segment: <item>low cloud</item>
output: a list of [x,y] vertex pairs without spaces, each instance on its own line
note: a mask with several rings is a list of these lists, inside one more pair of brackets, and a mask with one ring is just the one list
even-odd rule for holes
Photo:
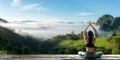
[[96,14],[94,13],[90,13],[86,12],[83,12],[79,13],[79,16],[88,16]]
[[[80,33],[82,30],[87,24],[87,23],[82,24],[84,23],[80,24],[79,23],[77,24],[69,24],[65,23],[51,24],[47,23],[49,24],[46,24],[38,22],[30,22],[22,23],[24,22],[21,23],[17,22],[13,22],[11,23],[1,23],[1,25],[8,27],[14,28],[16,31],[17,32],[21,34],[26,34],[23,32],[25,32],[33,36],[34,37],[41,38],[42,37],[46,38],[50,38],[57,35],[62,34],[67,34],[72,32],[73,31],[76,33]],[[98,31],[99,27],[94,25],[100,35],[102,34],[106,35],[104,34],[108,34],[105,32],[103,32],[99,30]],[[88,28],[88,30],[92,30],[94,29]],[[56,22],[53,20],[54,21],[51,20],[49,21]]]
[[51,23],[54,24],[52,23],[57,23],[61,21],[61,19],[55,18],[49,18],[51,19],[47,19],[41,22],[49,24]]

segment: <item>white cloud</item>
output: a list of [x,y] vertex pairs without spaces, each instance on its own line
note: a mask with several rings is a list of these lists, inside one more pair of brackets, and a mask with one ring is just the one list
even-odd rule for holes
[[21,0],[12,0],[11,6],[18,7],[20,11],[32,10],[37,11],[46,11],[48,9],[42,6],[41,5],[40,3],[36,3],[28,4],[24,4],[20,3],[23,1]]
[[82,12],[78,15],[81,16],[89,16],[94,14],[96,13],[92,13]]
[[46,11],[47,9],[43,7],[39,4],[37,3],[33,3],[35,4],[30,4],[22,6],[21,9],[22,11],[26,10],[30,10],[41,11]]
[[37,8],[36,11],[46,11],[48,9],[41,6]]
[[21,0],[12,0],[12,1],[11,5],[14,6],[20,6],[21,4]]
[[29,4],[28,5],[24,5],[24,6],[20,8],[23,10],[33,10],[38,8],[39,6],[39,4]]

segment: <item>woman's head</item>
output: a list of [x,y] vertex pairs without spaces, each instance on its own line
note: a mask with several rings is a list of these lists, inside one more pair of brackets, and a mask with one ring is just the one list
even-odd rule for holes
[[91,40],[92,41],[93,36],[93,32],[90,30],[88,32],[88,40]]
[[93,33],[90,29],[88,32],[88,36],[93,36]]

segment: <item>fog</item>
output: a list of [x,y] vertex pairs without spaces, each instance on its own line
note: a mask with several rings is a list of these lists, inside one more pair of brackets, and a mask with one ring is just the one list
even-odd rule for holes
[[[70,33],[73,31],[75,32],[75,34],[81,33],[81,32],[85,27],[87,24],[88,23],[82,23],[78,22],[80,23],[76,22],[72,23],[64,22],[60,23],[62,22],[56,23],[44,23],[36,21],[35,23],[35,21],[27,22],[22,22],[18,21],[20,22],[16,22],[4,23],[0,23],[0,25],[7,27],[9,27],[15,29],[16,32],[23,35],[28,34],[34,36],[32,37],[41,38],[50,38],[57,35],[61,34],[65,34]],[[93,24],[97,30],[99,35],[105,35],[109,33],[107,32],[101,31],[99,30],[99,26],[97,26]],[[88,30],[92,30],[90,27]]]

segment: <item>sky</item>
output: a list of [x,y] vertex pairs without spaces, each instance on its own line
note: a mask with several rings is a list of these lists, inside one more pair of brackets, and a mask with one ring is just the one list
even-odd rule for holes
[[2,18],[6,20],[11,22],[12,21],[35,21],[52,22],[62,22],[66,21],[75,22],[88,22],[90,20],[94,22],[96,22],[98,18],[105,14],[109,14],[115,17],[120,16],[119,13],[120,15],[120,7],[119,9],[120,3],[119,5],[120,0],[0,0],[0,18]]

